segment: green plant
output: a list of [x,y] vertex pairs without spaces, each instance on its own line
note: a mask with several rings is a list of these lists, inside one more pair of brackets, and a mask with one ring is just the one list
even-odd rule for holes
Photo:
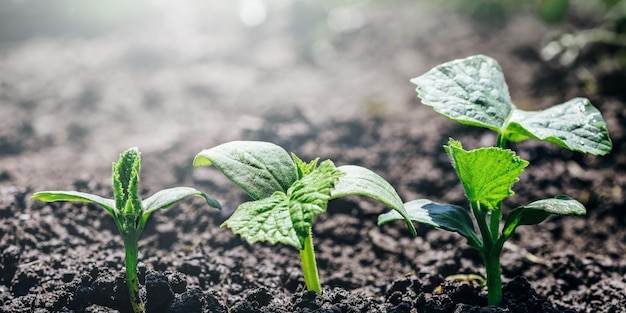
[[[412,80],[423,103],[431,107],[440,114],[460,123],[487,128],[497,132],[497,146],[465,151],[459,141],[451,139],[445,149],[463,185],[474,220],[466,209],[456,205],[436,203],[425,199],[411,201],[404,204],[411,220],[458,233],[467,239],[469,245],[480,252],[486,268],[489,305],[499,305],[502,298],[501,268],[499,258],[505,241],[510,238],[517,226],[539,224],[551,214],[562,215],[583,215],[587,212],[582,204],[568,196],[557,196],[551,199],[539,200],[514,209],[507,215],[501,228],[502,215],[501,201],[514,194],[511,188],[528,163],[517,156],[513,151],[505,149],[507,142],[516,142],[528,139],[536,139],[551,142],[570,150],[597,155],[608,154],[612,146],[605,123],[600,113],[586,98],[576,98],[546,110],[530,112],[517,109],[511,101],[501,69],[495,60],[482,55],[478,55],[440,65],[425,74]],[[392,211],[379,216],[379,225],[403,218]],[[480,238],[475,230],[474,219],[478,227]]]
[[399,216],[403,216],[413,235],[415,231],[404,209],[402,201],[392,186],[380,176],[365,168],[351,165],[336,167],[329,159],[318,164],[319,157],[309,163],[305,163],[292,153],[291,157],[283,148],[268,142],[245,141],[232,141],[200,152],[194,159],[194,166],[214,166],[233,182],[245,191],[253,200],[240,205],[228,220],[221,224],[230,228],[250,243],[261,241],[286,244],[297,248],[300,253],[302,268],[307,289],[321,294],[321,287],[315,259],[311,230],[314,217],[326,211],[328,200],[350,195],[361,195],[370,197],[379,201],[398,212]]
[[138,240],[149,216],[155,211],[168,208],[179,201],[190,196],[198,196],[204,198],[209,205],[216,208],[220,208],[219,202],[208,195],[195,189],[187,187],[178,187],[161,190],[145,200],[141,199],[138,193],[138,189],[140,165],[140,152],[135,148],[131,148],[121,154],[118,162],[113,164],[113,175],[114,199],[109,199],[87,193],[71,191],[45,191],[36,193],[30,198],[46,202],[61,201],[84,202],[97,204],[106,210],[113,218],[123,240],[125,250],[126,278],[132,307],[135,313],[145,312],[144,305],[139,294],[139,287],[136,270],[138,255]]

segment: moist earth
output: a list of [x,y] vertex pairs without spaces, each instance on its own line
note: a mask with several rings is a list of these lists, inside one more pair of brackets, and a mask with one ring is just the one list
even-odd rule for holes
[[[410,49],[419,47],[424,54],[420,64],[422,70],[458,55],[460,51],[493,52],[503,65],[514,97],[528,91],[526,102],[538,101],[529,108],[540,109],[577,95],[589,97],[604,115],[614,146],[612,153],[599,158],[566,151],[550,144],[525,141],[510,146],[531,163],[512,189],[517,193],[502,204],[505,210],[542,198],[566,194],[581,201],[589,211],[585,217],[553,217],[539,225],[520,227],[505,247],[501,258],[504,284],[503,305],[488,308],[486,290],[473,275],[485,276],[481,258],[460,236],[417,224],[418,236],[414,238],[402,222],[377,227],[377,215],[388,210],[378,203],[358,196],[330,201],[327,212],[316,217],[312,230],[323,293],[319,295],[305,290],[297,250],[283,245],[249,244],[220,225],[248,197],[214,168],[192,168],[191,159],[199,150],[231,139],[272,141],[306,161],[317,157],[333,160],[337,165],[354,164],[372,169],[390,182],[405,201],[424,198],[466,206],[463,190],[442,147],[452,136],[469,149],[495,144],[495,135],[489,131],[456,124],[420,105],[408,83],[400,93],[402,113],[385,112],[385,103],[357,103],[368,108],[368,114],[330,114],[335,107],[327,105],[283,108],[266,107],[257,115],[232,109],[246,119],[214,119],[217,126],[231,125],[227,131],[205,131],[203,144],[191,143],[196,124],[190,121],[188,133],[174,128],[182,137],[168,148],[150,146],[143,155],[141,191],[144,198],[168,184],[195,187],[219,199],[223,206],[221,211],[208,207],[198,199],[188,200],[152,215],[140,240],[138,275],[147,312],[606,312],[626,312],[626,217],[624,213],[626,180],[624,92],[615,86],[624,80],[623,74],[588,67],[602,84],[591,93],[569,75],[578,68],[556,66],[539,58],[537,27],[530,27],[520,43],[502,40],[521,31],[508,25],[492,39],[486,25],[470,20],[459,26],[451,25],[447,32],[433,28],[434,36],[408,40]],[[123,270],[124,250],[114,222],[107,212],[92,204],[30,202],[31,193],[45,189],[75,190],[112,197],[109,161],[92,155],[90,160],[78,157],[82,147],[95,147],[111,118],[104,105],[86,95],[93,118],[88,124],[70,117],[53,121],[59,132],[46,133],[31,124],[29,114],[49,114],[46,99],[0,107],[4,122],[0,124],[0,292],[1,312],[131,312]],[[265,89],[271,99],[294,95],[285,88],[290,76]],[[380,37],[360,33],[341,43],[348,50]],[[406,18],[403,6],[382,10],[372,25],[395,16]],[[376,62],[342,59],[347,75],[358,61],[376,69]],[[152,119],[161,106],[157,103],[142,107]],[[523,24],[532,19],[532,13],[525,12],[512,20]],[[295,70],[310,70],[310,60],[301,59]],[[436,41],[437,34],[449,38],[470,38],[442,43]],[[312,89],[321,77],[308,79]],[[516,72],[511,64],[527,65]],[[6,95],[1,101],[18,101]],[[214,114],[219,108],[203,107]],[[149,131],[138,138],[153,136]],[[390,77],[399,72],[383,72]],[[332,84],[333,75],[324,76]],[[443,22],[462,17],[454,15]]]

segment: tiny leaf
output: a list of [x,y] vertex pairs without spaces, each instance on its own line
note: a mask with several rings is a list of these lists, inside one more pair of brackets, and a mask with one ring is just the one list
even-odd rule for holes
[[[417,199],[403,204],[411,221],[426,224],[438,228],[453,232],[457,232],[468,240],[470,246],[477,248],[482,245],[480,240],[475,232],[472,218],[466,209],[452,204],[439,204],[426,199]],[[379,215],[378,221],[378,225],[382,225],[395,220],[401,220],[404,218],[396,211],[391,211],[387,213]]]
[[506,239],[510,237],[517,226],[524,225],[531,225],[538,224],[545,220],[551,214],[564,216],[569,215],[586,215],[586,210],[583,204],[565,195],[561,195],[554,198],[535,201],[527,205],[516,208],[506,217],[505,224],[503,231],[503,235]]
[[143,201],[144,214],[150,214],[156,210],[165,209],[182,200],[190,196],[198,196],[204,198],[208,205],[218,209],[222,207],[219,202],[210,196],[193,188],[187,187],[176,187],[158,191],[153,195]]
[[138,188],[140,165],[140,154],[137,148],[130,148],[120,155],[119,161],[117,163],[113,163],[113,182],[116,207],[122,215],[137,216],[141,214],[141,199],[138,193]]
[[313,160],[307,164],[307,163],[303,161],[293,153],[291,153],[292,158],[294,161],[296,165],[298,173],[298,179],[300,179],[307,175],[315,169],[319,160],[319,157]]
[[99,196],[81,192],[71,191],[46,191],[44,192],[38,192],[32,195],[31,198],[45,202],[64,201],[79,202],[96,203],[102,207],[114,217],[116,217],[117,210],[115,208],[115,201],[111,199],[107,199]]
[[272,143],[253,141],[234,141],[219,145],[215,147],[201,151],[194,159],[193,166],[209,166],[213,165],[251,197],[256,200],[268,197],[279,191],[286,193],[288,189],[298,178],[297,168],[287,152],[282,148]]
[[476,55],[464,59],[454,60],[437,66],[426,73],[411,80],[417,86],[416,90],[423,103],[431,107],[437,112],[460,123],[488,128],[498,132],[503,129],[507,120],[514,110],[514,106],[510,99],[508,88],[501,69],[497,62],[493,59],[482,55]]
[[239,234],[250,243],[261,241],[266,241],[273,244],[279,242],[293,246],[299,249],[303,249],[305,239],[308,235],[315,216],[326,211],[327,204],[331,196],[331,190],[337,181],[344,173],[338,170],[330,160],[326,160],[317,168],[300,180],[295,181],[286,194],[281,192],[274,193],[271,197],[245,203],[239,206],[233,214],[222,226],[226,226],[232,229],[234,233]]
[[597,109],[586,98],[576,98],[542,111],[529,111],[516,110],[512,116],[509,125],[506,130],[507,139],[513,141],[519,141],[530,138],[551,142],[570,150],[597,155],[605,155],[611,151],[612,145],[605,122]]
[[528,162],[516,156],[513,151],[496,147],[482,148],[469,151],[463,150],[461,143],[450,138],[449,144],[444,147],[448,153],[453,163],[453,165],[465,189],[468,199],[473,202],[476,201],[485,206],[490,210],[494,210],[503,199],[514,194],[511,188],[513,184],[519,180],[518,176],[522,173]]
[[414,226],[410,221],[401,199],[394,188],[383,178],[369,169],[363,167],[351,165],[345,165],[337,168],[347,175],[340,177],[332,192],[332,199],[334,199],[350,195],[366,196],[379,201],[400,214],[406,222],[409,229],[414,236],[417,234]]

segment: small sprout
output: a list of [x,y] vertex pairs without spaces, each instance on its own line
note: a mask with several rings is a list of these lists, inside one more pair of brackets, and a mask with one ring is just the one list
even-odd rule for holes
[[[570,150],[597,155],[604,155],[610,152],[612,145],[605,123],[600,113],[586,98],[576,98],[546,110],[532,112],[519,110],[511,102],[504,76],[496,61],[481,55],[453,61],[436,67],[425,74],[412,80],[417,86],[418,95],[424,103],[443,115],[459,123],[482,127],[497,131],[497,146],[465,151],[460,142],[452,139],[444,147],[463,186],[469,202],[470,211],[457,205],[436,203],[425,199],[414,200],[404,204],[411,221],[419,222],[438,228],[458,233],[467,239],[468,245],[479,251],[485,264],[486,270],[489,305],[496,306],[502,302],[502,286],[500,262],[499,258],[505,242],[511,237],[518,226],[539,224],[550,215],[584,215],[587,211],[581,203],[567,196],[560,195],[550,199],[539,200],[512,210],[506,217],[501,228],[502,215],[501,202],[515,193],[510,189],[529,162],[520,158],[512,151],[505,148],[508,141],[516,142],[527,139],[534,139],[551,142]],[[404,218],[392,211],[379,216],[379,225]],[[478,227],[478,234],[475,229],[475,222]]]
[[328,201],[345,196],[352,195],[368,196],[381,202],[394,210],[404,219],[414,235],[415,230],[409,219],[402,202],[394,188],[380,176],[365,168],[351,165],[336,167],[329,159],[318,164],[319,158],[307,163],[302,161],[294,154],[289,155],[284,149],[271,143],[250,141],[233,141],[200,152],[194,159],[194,166],[214,166],[249,195],[254,200],[240,205],[228,220],[222,224],[241,236],[250,243],[262,241],[287,244],[299,249],[304,277],[307,288],[321,294],[321,288],[314,253],[311,229],[315,216],[326,211]]
[[190,196],[200,196],[211,206],[215,208],[221,208],[219,202],[208,195],[195,189],[187,187],[178,187],[161,190],[145,200],[141,199],[138,193],[138,189],[140,165],[140,152],[135,148],[131,148],[120,155],[119,161],[113,164],[113,175],[114,199],[108,199],[87,193],[71,191],[45,191],[36,193],[30,198],[46,202],[61,201],[86,202],[98,204],[112,216],[122,237],[125,249],[126,277],[130,295],[131,305],[135,313],[146,312],[139,294],[139,287],[136,270],[138,255],[138,240],[149,216],[155,211],[168,208],[181,200]]

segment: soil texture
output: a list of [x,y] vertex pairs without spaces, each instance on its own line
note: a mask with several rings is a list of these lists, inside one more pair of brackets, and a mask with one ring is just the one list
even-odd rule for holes
[[[626,115],[624,90],[613,87],[625,78],[622,73],[591,66],[589,54],[567,67],[541,58],[541,50],[549,35],[560,27],[546,25],[530,10],[522,10],[496,22],[475,21],[455,11],[407,1],[388,1],[334,11],[308,0],[279,5],[269,0],[267,22],[250,29],[233,22],[230,4],[207,4],[216,20],[202,20],[194,10],[180,10],[194,28],[143,17],[139,26],[129,22],[118,28],[101,25],[84,32],[59,35],[55,29],[9,37],[0,31],[0,166],[0,312],[131,312],[124,275],[124,250],[114,222],[105,210],[91,204],[31,202],[31,193],[42,190],[76,190],[112,198],[110,165],[125,148],[138,145],[143,157],[140,187],[144,197],[169,186],[191,186],[209,193],[223,204],[221,212],[191,199],[152,215],[140,240],[138,275],[147,312],[383,312],[388,313],[441,312],[626,312]],[[531,163],[513,189],[517,193],[503,204],[504,210],[536,200],[564,193],[584,203],[588,212],[586,217],[553,217],[539,225],[520,227],[501,254],[505,295],[501,307],[488,307],[486,290],[470,275],[485,276],[481,258],[460,236],[420,225],[414,238],[402,222],[377,227],[377,215],[388,210],[383,205],[358,196],[330,201],[327,212],[315,218],[313,235],[323,294],[305,291],[298,251],[290,247],[263,243],[251,245],[219,225],[248,197],[214,168],[192,168],[192,158],[201,150],[229,140],[261,140],[276,143],[307,161],[316,157],[371,168],[390,182],[405,201],[424,198],[466,206],[463,190],[442,147],[452,136],[469,149],[495,144],[493,132],[455,124],[420,104],[408,80],[441,62],[478,53],[488,54],[501,62],[515,103],[526,109],[542,109],[577,96],[589,97],[604,115],[615,148],[604,157],[581,155],[547,144],[529,141],[509,145]],[[361,24],[345,24],[343,30],[322,34],[312,29],[331,14],[359,13]],[[157,35],[141,29],[152,23],[162,26],[167,36],[187,36],[199,45],[165,49]],[[576,78],[582,67],[588,70],[600,87],[590,90]],[[164,0],[156,16],[177,6]],[[12,12],[23,13],[19,4],[12,4]],[[119,41],[132,48],[120,53]],[[45,51],[56,57],[39,61]]]

